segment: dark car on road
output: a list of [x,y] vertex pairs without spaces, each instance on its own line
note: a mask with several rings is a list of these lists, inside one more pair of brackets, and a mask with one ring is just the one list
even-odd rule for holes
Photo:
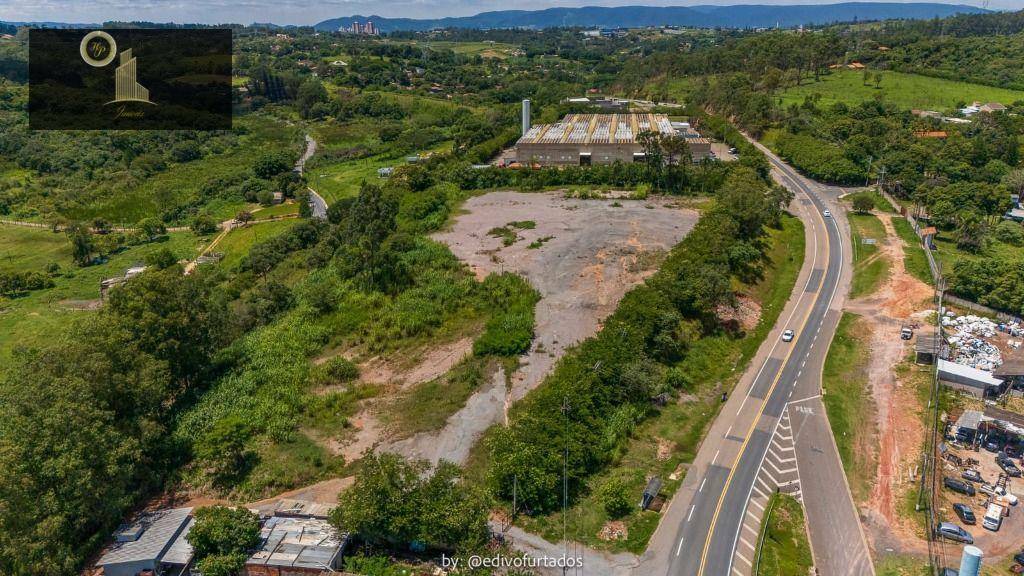
[[969,506],[961,503],[953,504],[954,511],[964,524],[972,525],[976,524],[976,518],[973,512]]
[[1013,558],[1015,562],[1024,565],[1024,550],[1021,551],[1016,554],[1015,554]]
[[961,527],[949,522],[941,522],[936,529],[936,536],[963,543],[970,544],[974,543],[972,535]]
[[954,478],[946,477],[942,483],[950,490],[972,497],[975,495],[975,491],[974,487],[971,483]]
[[962,472],[961,477],[965,480],[973,482],[983,482],[983,479],[979,471],[972,469],[967,469]]

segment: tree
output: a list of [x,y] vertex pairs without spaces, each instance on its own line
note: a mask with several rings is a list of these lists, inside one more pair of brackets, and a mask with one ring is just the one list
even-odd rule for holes
[[240,476],[248,469],[253,453],[247,447],[247,443],[252,434],[251,426],[239,416],[229,416],[219,420],[197,441],[194,449],[197,459],[204,464],[208,475],[215,484],[222,484]]
[[236,214],[235,219],[239,224],[245,225],[253,219],[253,216],[251,212],[243,210]]
[[296,99],[296,106],[302,118],[310,118],[316,116],[315,112],[322,111],[322,108],[316,107],[316,104],[328,101],[328,95],[326,90],[320,81],[314,77],[308,77],[299,87]]
[[295,198],[297,203],[299,204],[299,218],[308,218],[312,217],[311,195],[309,191],[305,189],[300,189],[296,194]]
[[215,554],[204,557],[196,562],[196,566],[199,572],[204,576],[237,576],[241,571],[244,566],[247,556],[243,554]]
[[64,231],[72,245],[72,257],[76,264],[80,266],[86,266],[92,263],[94,254],[96,247],[93,237],[88,228],[80,224],[77,223],[69,225]]
[[290,164],[287,158],[281,153],[267,153],[258,158],[253,165],[253,172],[257,177],[268,180],[281,173],[290,169]]
[[1020,168],[1011,171],[1004,175],[1001,180],[1001,183],[1009,189],[1013,193],[1024,196],[1024,169]]
[[394,292],[400,288],[405,277],[401,263],[391,245],[386,242],[397,226],[398,203],[392,195],[386,193],[376,186],[364,182],[356,199],[351,203],[342,224],[337,228],[344,233],[340,239],[343,245],[339,253],[341,264],[338,268],[344,276],[354,277],[366,287],[373,288],[386,292]]
[[164,247],[146,256],[146,264],[159,270],[163,270],[171,267],[177,265],[178,261],[178,257],[167,247]]
[[179,270],[172,269],[144,273],[110,293],[105,311],[112,330],[116,329],[126,340],[132,342],[141,349],[166,363],[176,381],[189,384],[207,369],[216,350],[225,343],[228,333],[228,310],[226,301],[212,279],[202,274],[183,276]]
[[859,213],[869,213],[874,207],[874,200],[868,194],[861,193],[853,196],[852,204],[855,211]]
[[165,234],[166,234],[166,224],[155,218],[147,218],[140,221],[136,226],[142,235],[150,242],[156,238]]
[[960,216],[956,231],[956,242],[958,247],[969,252],[978,252],[984,244],[985,228],[984,222],[975,214],[971,212],[965,212]]
[[205,235],[214,233],[220,228],[217,222],[213,217],[206,213],[201,213],[192,221],[191,230],[198,235]]
[[258,546],[260,539],[260,525],[258,515],[242,507],[234,508],[218,506],[200,508],[194,512],[195,523],[186,538],[192,546],[195,557],[201,570],[205,576],[231,576],[237,573],[242,567],[251,550]]
[[418,541],[430,548],[466,550],[481,547],[489,538],[487,519],[489,506],[484,494],[461,478],[461,470],[452,463],[441,461],[431,475],[425,461],[410,462],[395,454],[367,454],[363,458],[353,486],[340,494],[338,507],[332,512],[331,523],[340,530],[352,532],[369,543],[404,548],[411,542]]

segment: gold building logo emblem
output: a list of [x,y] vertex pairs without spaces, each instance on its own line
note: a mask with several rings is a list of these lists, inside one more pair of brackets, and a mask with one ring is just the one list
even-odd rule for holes
[[120,65],[116,68],[115,75],[115,98],[109,103],[133,101],[154,104],[149,99],[149,91],[136,81],[136,59],[132,55],[132,50],[128,49],[120,53]]
[[[115,98],[106,104],[126,102],[141,102],[155,105],[149,98],[149,90],[137,82],[137,60],[132,54],[132,48],[119,52],[119,64],[115,70]],[[110,34],[104,31],[93,31],[86,35],[80,43],[80,53],[84,61],[88,64],[95,67],[103,67],[112,62],[117,52],[116,42]]]

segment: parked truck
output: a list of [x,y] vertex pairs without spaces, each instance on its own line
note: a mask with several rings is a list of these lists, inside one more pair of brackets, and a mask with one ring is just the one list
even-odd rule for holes
[[993,531],[998,531],[1001,526],[1001,524],[1005,511],[1004,507],[997,502],[990,503],[984,516],[982,524],[984,528]]

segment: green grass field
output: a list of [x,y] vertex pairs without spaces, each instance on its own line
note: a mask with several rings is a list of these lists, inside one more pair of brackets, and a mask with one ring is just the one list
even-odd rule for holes
[[208,241],[189,232],[170,233],[164,240],[130,248],[109,258],[107,262],[83,268],[76,266],[72,261],[70,247],[64,234],[42,229],[0,225],[0,270],[42,270],[50,263],[58,263],[62,274],[54,279],[55,286],[11,300],[0,299],[0,367],[17,345],[33,345],[43,342],[51,335],[64,332],[69,322],[90,312],[86,311],[87,302],[99,298],[99,283],[103,279],[123,274],[127,268],[145,261],[147,255],[166,246],[181,258],[189,258],[197,254],[201,244]]
[[905,555],[889,554],[882,554],[876,559],[875,566],[876,576],[931,576],[933,573],[928,564],[927,559]]
[[882,79],[877,88],[874,82],[875,69],[869,71],[869,82],[865,86],[862,71],[840,70],[824,76],[819,82],[809,81],[798,87],[791,87],[780,93],[779,97],[784,105],[802,103],[807,95],[821,94],[820,105],[829,105],[837,102],[856,104],[879,96],[903,109],[930,109],[945,111],[952,109],[960,102],[969,103],[973,101],[1011,103],[1024,98],[1024,92],[982,85],[889,71],[881,71]]
[[297,215],[299,211],[299,203],[292,201],[254,210],[251,215],[257,220],[265,220],[277,217],[291,215]]
[[967,252],[957,247],[953,231],[941,231],[934,239],[936,250],[932,253],[938,260],[944,274],[948,274],[952,271],[955,261],[961,259],[973,260],[988,257],[994,257],[1019,261],[1024,259],[1024,247],[1015,246],[997,240],[989,235],[987,244],[980,252],[976,253]]
[[298,219],[287,219],[260,223],[254,223],[242,228],[233,229],[221,240],[213,251],[223,253],[224,257],[219,264],[229,269],[237,265],[255,243],[266,240],[278,235],[297,223]]
[[[404,157],[400,158],[387,155],[379,155],[375,157],[344,161],[328,165],[317,165],[309,169],[306,175],[311,187],[319,193],[329,204],[340,199],[356,195],[361,185],[365,181],[371,183],[379,183],[381,179],[378,174],[378,169],[391,166],[399,166],[406,163]],[[432,153],[438,153],[450,151],[452,143],[448,141],[442,143],[426,152]]]
[[804,513],[800,502],[786,494],[777,493],[772,495],[768,510],[769,517],[762,527],[760,538],[762,544],[761,555],[757,562],[757,576],[803,576],[808,574],[813,562],[805,524]]
[[872,239],[877,243],[883,242],[887,236],[882,222],[875,216],[871,214],[860,214],[850,212],[849,217],[852,234],[854,270],[849,297],[854,298],[870,294],[876,291],[888,275],[891,263],[879,252],[878,244],[865,244],[864,239]]
[[[609,519],[595,490],[610,479],[620,479],[632,493],[640,494],[649,475],[659,475],[664,482],[661,493],[669,498],[682,483],[683,475],[675,480],[668,479],[676,468],[692,462],[709,427],[722,405],[719,396],[722,389],[731,389],[776,321],[792,290],[803,261],[804,249],[804,228],[797,218],[785,217],[783,230],[771,232],[772,249],[768,253],[772,265],[761,282],[753,286],[736,286],[762,305],[762,314],[758,326],[740,339],[726,336],[705,337],[696,342],[680,365],[692,382],[689,392],[691,400],[671,403],[656,416],[641,423],[628,443],[625,452],[615,465],[588,480],[591,491],[568,510],[569,528],[574,537],[592,547],[618,552],[642,553],[659,520],[659,515],[651,511],[634,511],[622,519],[628,531],[626,540],[607,541],[597,538],[597,534]],[[544,516],[518,519],[522,527],[553,542],[560,541],[562,527],[561,512]],[[484,457],[478,450],[470,462],[470,474],[483,468]],[[658,459],[659,442],[673,446],[669,459]]]
[[452,41],[421,41],[410,40],[402,43],[421,46],[437,50],[451,50],[457,54],[474,56],[479,55],[486,58],[496,58],[503,59],[510,56],[510,52],[518,47],[507,43],[479,41],[456,42]]
[[867,377],[868,349],[867,336],[857,315],[844,312],[829,350],[823,369],[823,400],[840,457],[855,500],[860,501],[867,497],[871,482],[875,476],[875,464],[870,448],[872,431],[871,424],[873,406]]
[[916,278],[930,285],[934,284],[924,247],[911,225],[905,218],[895,216],[892,220],[895,229],[903,244],[904,264],[906,271]]

